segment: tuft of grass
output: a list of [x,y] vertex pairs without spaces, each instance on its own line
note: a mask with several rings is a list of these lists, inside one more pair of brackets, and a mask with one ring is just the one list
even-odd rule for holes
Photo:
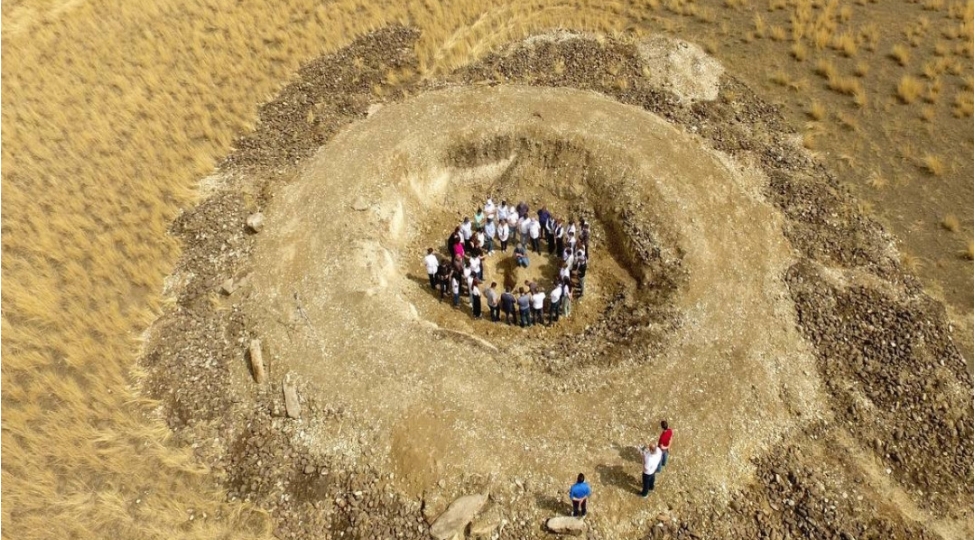
[[766,30],[767,26],[765,21],[760,13],[756,13],[753,19],[754,28],[754,32],[755,36],[759,38],[764,37]]
[[852,57],[856,55],[858,48],[858,44],[854,36],[848,33],[844,33],[837,36],[833,39],[832,46],[834,49],[839,51],[846,57]]
[[971,92],[961,92],[956,94],[952,110],[952,114],[957,118],[970,117],[973,115],[973,96]]
[[966,259],[970,261],[975,259],[975,242],[971,238],[967,242],[966,249],[962,251],[962,256]]
[[817,101],[813,101],[807,110],[807,115],[812,119],[816,121],[820,121],[825,117],[827,112],[825,107],[821,103]]
[[920,116],[922,120],[926,122],[932,122],[935,117],[936,113],[935,108],[928,106],[921,108]]
[[780,86],[788,86],[791,82],[787,73],[780,69],[772,73],[770,80],[774,83]]
[[942,83],[940,78],[936,78],[928,84],[923,96],[924,101],[931,103],[935,103],[942,90]]
[[913,103],[920,95],[924,88],[923,83],[917,79],[909,75],[905,75],[901,79],[897,87],[897,95],[902,102],[906,104]]
[[808,51],[805,45],[801,42],[796,42],[790,47],[790,52],[794,59],[801,62],[805,60],[808,55]]
[[870,70],[870,65],[866,62],[862,61],[858,62],[854,68],[854,74],[858,77],[863,77],[867,75]]
[[772,40],[781,42],[787,40],[787,33],[785,29],[780,26],[772,26],[769,31],[769,35]]
[[834,65],[829,59],[822,58],[817,61],[815,68],[815,73],[828,80],[833,79],[837,76],[837,71]]
[[868,184],[873,188],[878,190],[882,189],[887,186],[888,182],[885,178],[875,171],[870,176],[868,180]]
[[891,50],[889,56],[896,61],[902,66],[907,66],[910,60],[910,53],[907,47],[900,45],[895,45]]
[[860,80],[855,77],[849,77],[835,76],[827,80],[827,86],[832,90],[845,95],[854,96],[860,94],[865,95]]
[[933,154],[925,154],[921,159],[921,167],[928,173],[934,176],[939,177],[945,173],[946,167],[941,157]]
[[955,233],[960,230],[960,221],[955,215],[951,214],[947,214],[941,221],[941,227],[950,232]]
[[900,260],[901,264],[910,272],[916,274],[920,269],[923,265],[922,260],[920,257],[907,253],[902,253]]

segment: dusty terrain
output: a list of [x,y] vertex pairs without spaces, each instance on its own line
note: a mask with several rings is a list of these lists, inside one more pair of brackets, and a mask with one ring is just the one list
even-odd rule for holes
[[[809,156],[772,110],[730,77],[719,78],[712,95],[689,99],[682,88],[641,77],[643,62],[655,61],[634,44],[571,36],[531,40],[425,87],[409,84],[410,97],[370,109],[356,87],[329,90],[336,107],[317,99],[311,81],[346,56],[390,49],[413,34],[395,29],[364,39],[342,54],[322,60],[267,108],[266,122],[207,184],[213,195],[176,223],[188,250],[170,285],[178,305],[156,325],[147,362],[153,395],[168,405],[171,426],[223,475],[233,497],[256,502],[276,516],[280,537],[313,537],[322,529],[356,535],[426,534],[426,527],[454,496],[490,492],[495,535],[517,538],[538,534],[544,518],[565,511],[564,484],[579,470],[588,472],[599,492],[589,534],[615,538],[651,534],[753,536],[760,530],[771,534],[966,537],[971,494],[956,480],[971,473],[971,376],[947,332],[945,313],[902,268],[890,240]],[[495,326],[443,305],[428,290],[418,262],[427,245],[438,246],[454,223],[488,193],[551,203],[554,210],[590,216],[596,224],[592,287],[567,325],[527,330]],[[657,418],[679,419],[680,449],[650,502],[636,498],[635,445],[650,436]],[[255,386],[242,352],[253,337],[263,340],[271,384]],[[566,76],[525,86],[523,66],[560,60],[567,61]],[[299,420],[285,417],[280,382],[296,385],[307,407]],[[632,74],[626,85],[605,88],[593,77],[615,62]],[[266,218],[260,234],[246,233],[244,218],[259,210]],[[213,297],[213,287],[229,277],[242,284],[229,295]],[[297,162],[291,175],[268,175],[282,158]],[[285,136],[295,158],[267,152]],[[504,84],[476,84],[500,65]],[[321,150],[300,141],[324,132]]]
[[[426,536],[431,519],[457,494],[491,493],[475,529],[507,537],[540,536],[543,518],[567,511],[563,492],[579,466],[588,470],[597,492],[590,521],[592,537],[972,537],[972,107],[973,1],[651,0],[644,2],[429,2],[161,0],[152,4],[19,0],[2,7],[3,89],[2,529],[4,538],[213,538]],[[334,151],[345,133],[409,134],[388,120],[407,111],[444,126],[415,104],[488,90],[546,95],[551,87],[584,91],[596,110],[628,108],[643,130],[678,133],[693,164],[741,172],[712,178],[761,223],[694,221],[654,200],[716,204],[696,177],[676,191],[649,166],[627,184],[599,174],[638,164],[677,165],[589,137],[585,128],[552,124],[562,107],[542,118],[513,115],[484,133],[456,132],[460,145],[410,149],[420,161],[391,157],[379,179],[346,177],[374,190],[335,212],[383,237],[358,237],[360,246],[382,247],[385,282],[361,271],[338,290],[356,305],[390,317],[391,336],[435,351],[429,364],[379,338],[367,347],[385,356],[355,355],[363,344],[311,323],[336,312],[310,279],[297,296],[272,278],[300,272],[268,238],[288,238],[277,226],[250,235],[242,223],[257,209],[280,225],[288,209],[282,196],[305,193],[309,207],[328,206],[309,178],[346,193],[315,160]],[[467,310],[446,310],[423,290],[419,255],[485,195],[480,183],[594,220],[600,249],[587,298],[559,328],[513,332],[470,321]],[[652,415],[665,409],[678,432],[673,463],[649,507],[632,500],[637,464],[629,442],[654,426],[609,385],[642,394]],[[686,341],[709,332],[734,344],[735,330],[764,339],[763,329],[727,317],[737,303],[752,316],[776,312],[774,339],[724,351],[706,345],[693,352]],[[743,268],[774,267],[761,284],[788,297],[736,298],[705,278],[727,278],[742,295],[763,278],[725,271],[712,252]],[[767,384],[734,396],[736,383],[671,362],[681,352],[748,377]],[[510,415],[516,407],[559,417],[585,411],[587,399],[614,410],[571,432],[540,415]],[[270,382],[253,384],[244,352],[251,337],[262,337]],[[644,376],[665,369],[675,396],[665,402],[625,375]],[[424,200],[402,182],[411,173],[428,190],[432,177],[448,183],[449,201]],[[741,239],[748,230],[747,247],[769,259],[753,262],[697,233]],[[302,420],[285,419],[281,380],[296,383],[303,405]],[[481,381],[498,382],[511,407],[485,408]],[[405,377],[388,383],[395,403],[366,383],[373,368]],[[753,438],[707,422],[731,417],[758,430]],[[762,351],[790,345],[800,368]],[[382,202],[402,195],[404,229],[391,235],[398,208]],[[501,460],[477,444],[482,435],[514,458]],[[606,202],[618,196],[644,209],[631,215]],[[539,433],[583,447],[578,453],[548,445]],[[416,430],[391,429],[405,409]],[[567,191],[552,179],[583,171]],[[685,393],[701,389],[712,399],[695,403]],[[430,393],[409,393],[412,374]],[[355,261],[374,262],[375,252],[358,250]],[[693,42],[672,49],[663,35]],[[342,388],[334,386],[325,369],[341,374]],[[688,307],[695,294],[710,311]],[[386,328],[356,318],[379,336]],[[730,444],[742,454],[715,453]],[[233,295],[220,292],[231,275]],[[398,291],[387,306],[382,291]]]

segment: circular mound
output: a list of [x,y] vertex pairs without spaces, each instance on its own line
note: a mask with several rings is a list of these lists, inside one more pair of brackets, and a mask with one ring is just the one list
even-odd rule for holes
[[[735,163],[657,116],[596,94],[574,90],[500,86],[438,90],[383,109],[336,135],[274,199],[254,254],[253,295],[242,307],[286,367],[308,381],[319,399],[353,410],[373,432],[366,442],[330,427],[309,433],[320,444],[358,459],[364,444],[377,451],[367,459],[390,466],[403,490],[418,494],[444,476],[467,474],[517,476],[526,471],[557,478],[568,470],[598,470],[626,444],[646,436],[646,425],[661,416],[682,418],[682,485],[737,486],[747,478],[748,459],[797,422],[793,410],[820,411],[819,388],[800,373],[815,369],[811,353],[798,333],[783,277],[793,257],[781,230],[781,216],[759,194],[767,181],[759,172]],[[552,339],[475,324],[428,298],[419,252],[445,229],[434,224],[458,219],[448,209],[468,206],[490,191],[529,193],[571,212],[589,215],[602,230],[593,241],[612,256],[596,257],[593,296],[577,309],[586,312]],[[620,496],[609,504],[633,504]],[[609,324],[623,332],[601,332]]]

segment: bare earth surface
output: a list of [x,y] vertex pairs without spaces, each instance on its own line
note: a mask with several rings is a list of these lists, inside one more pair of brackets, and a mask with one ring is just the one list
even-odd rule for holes
[[[717,90],[688,89],[642,76],[644,63],[666,61],[633,44],[584,38],[535,39],[422,87],[408,80],[382,108],[371,107],[370,85],[384,73],[377,65],[409,65],[411,31],[394,27],[303,68],[300,79],[262,110],[262,123],[209,183],[213,195],[173,226],[187,250],[169,285],[176,306],[154,326],[146,359],[149,392],[164,401],[169,425],[222,479],[233,497],[255,501],[276,517],[279,537],[424,537],[432,520],[458,495],[489,492],[490,537],[520,538],[541,535],[544,518],[566,511],[565,491],[578,471],[586,472],[595,487],[589,537],[801,537],[970,538],[972,461],[971,376],[948,331],[945,311],[901,268],[889,238],[800,146],[775,112],[734,79],[723,76]],[[428,291],[420,260],[427,246],[440,247],[450,228],[488,194],[511,200],[522,198],[595,223],[592,279],[568,322],[525,330],[471,320],[468,309],[453,310]],[[672,459],[649,502],[635,496],[640,466],[634,446],[656,436],[656,423],[666,416],[676,428]],[[243,350],[253,338],[261,339],[270,382],[255,386]],[[296,384],[304,407],[300,419],[286,418],[280,383]],[[553,272],[546,256],[535,256],[528,275],[547,285]],[[244,218],[260,209],[266,218],[259,234],[246,233]],[[674,73],[711,64],[675,54]],[[509,278],[497,253],[488,266],[488,280]],[[562,60],[565,71],[538,75],[535,67]],[[235,286],[220,297],[214,291],[229,277]],[[354,57],[358,76],[343,77]]]

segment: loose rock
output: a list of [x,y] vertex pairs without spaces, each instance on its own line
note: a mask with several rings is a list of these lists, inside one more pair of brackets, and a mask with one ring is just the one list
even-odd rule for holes
[[466,527],[487,502],[487,493],[460,497],[451,503],[445,512],[438,517],[431,527],[430,533],[433,538],[439,540],[450,540],[456,538],[463,538]]

